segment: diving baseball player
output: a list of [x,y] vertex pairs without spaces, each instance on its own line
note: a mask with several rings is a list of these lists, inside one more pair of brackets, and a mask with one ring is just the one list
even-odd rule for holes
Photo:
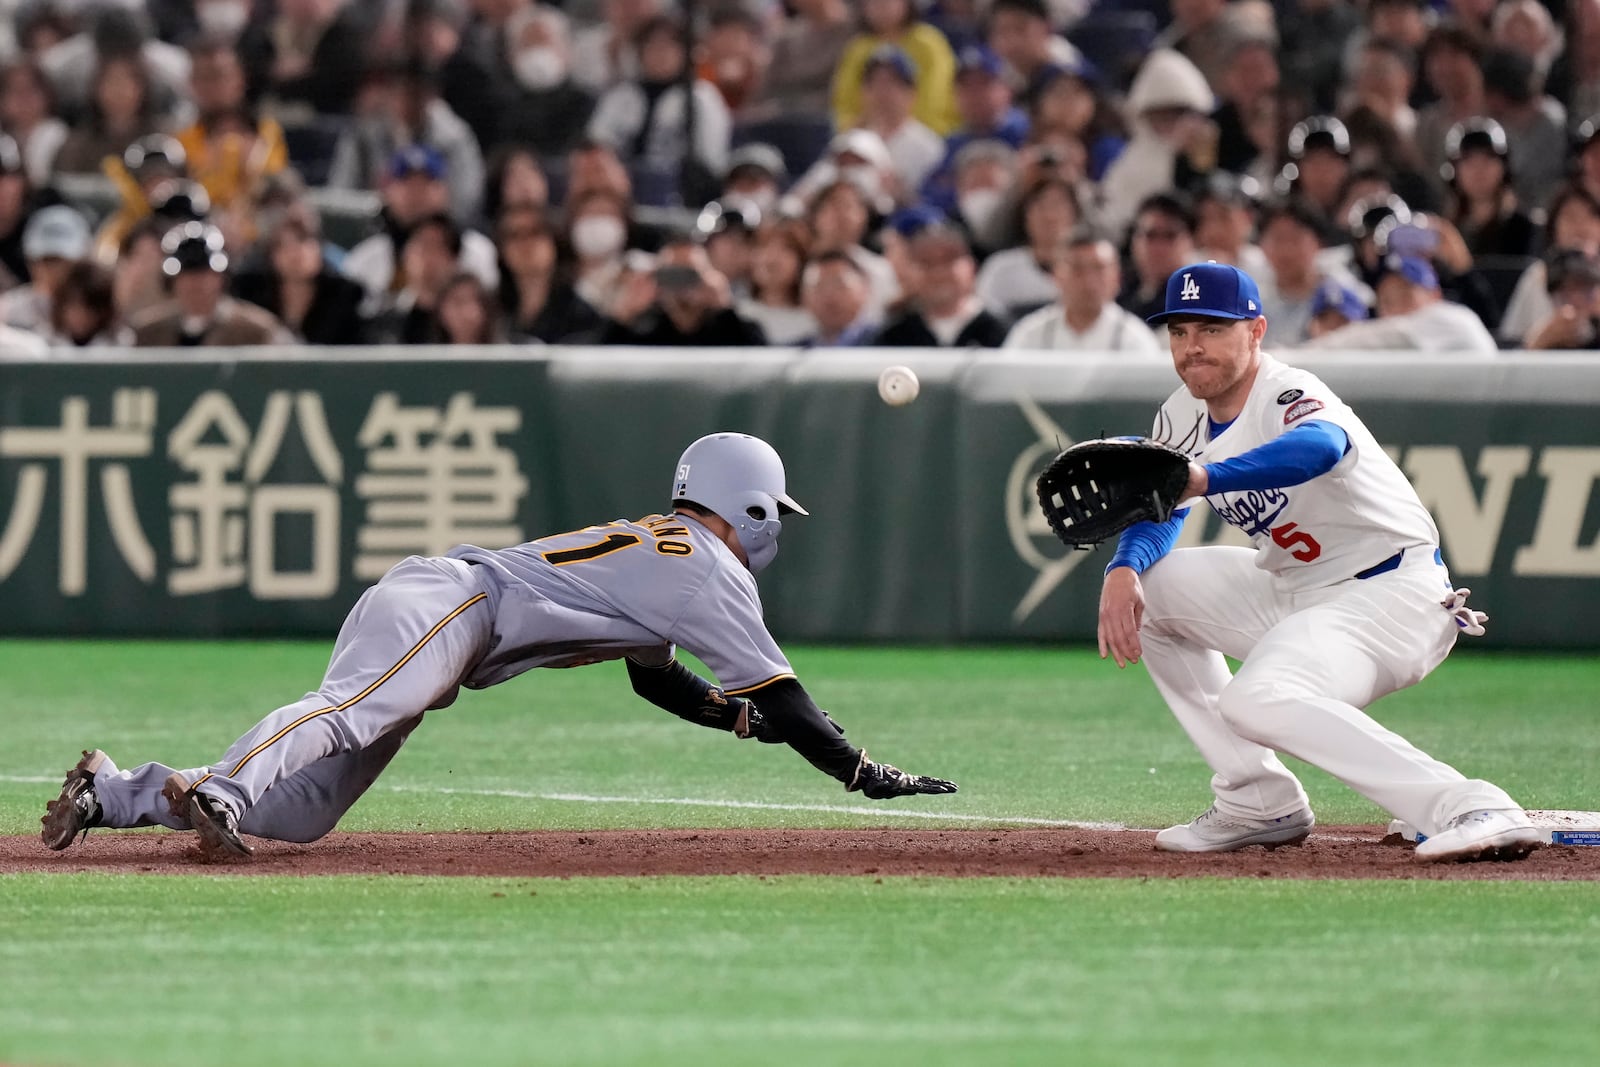
[[[1159,409],[1152,437],[1192,456],[1185,500],[1199,497],[1252,540],[1253,548],[1219,546],[1172,550],[1188,509],[1160,524],[1142,522],[1127,529],[1105,574],[1099,614],[1099,648],[1121,666],[1142,659],[1160,692],[1213,771],[1213,807],[1191,822],[1159,832],[1157,849],[1200,852],[1300,843],[1315,825],[1306,793],[1276,754],[1285,753],[1319,767],[1428,836],[1416,849],[1418,859],[1519,858],[1541,841],[1524,812],[1499,786],[1465,777],[1366,716],[1362,708],[1386,694],[1415,684],[1442,662],[1462,631],[1481,635],[1484,615],[1466,607],[1467,589],[1452,590],[1434,523],[1405,477],[1350,408],[1314,375],[1278,362],[1260,349],[1266,326],[1255,282],[1235,267],[1207,262],[1181,268],[1168,281],[1164,311],[1149,321],[1166,324],[1173,361],[1183,384]],[[1224,655],[1243,661],[1231,675]]]
[[[211,766],[180,771],[154,762],[123,772],[101,751],[86,752],[43,817],[42,842],[59,851],[90,827],[124,828],[154,824],[197,832],[206,850],[250,853],[242,834],[304,843],[324,836],[376,779],[429,710],[450,706],[461,688],[487,688],[536,667],[572,667],[625,657],[634,692],[677,716],[745,738],[787,743],[818,769],[871,799],[956,792],[956,784],[871,761],[809,697],[764,623],[755,577],[776,555],[783,514],[806,512],[786,494],[782,460],[769,444],[748,435],[721,432],[697,440],[683,453],[675,472],[669,514],[617,521],[498,550],[461,545],[442,557],[404,559],[362,595],[344,621],[321,687],[264,718]],[[721,687],[700,678],[674,658],[675,646],[690,650],[713,670]]]

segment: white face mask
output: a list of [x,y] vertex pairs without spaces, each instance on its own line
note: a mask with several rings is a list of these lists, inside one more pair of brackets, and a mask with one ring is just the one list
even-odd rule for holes
[[575,220],[570,237],[575,251],[581,258],[592,259],[613,255],[621,251],[626,239],[626,230],[621,220],[611,215],[592,215]]
[[996,219],[1003,205],[1005,194],[999,189],[976,189],[960,195],[958,203],[961,216],[975,231],[987,231]]
[[537,91],[550,89],[561,84],[566,79],[568,71],[565,59],[560,52],[552,48],[540,46],[524,49],[516,54],[513,61],[513,71],[519,83],[529,90]]
[[195,13],[201,28],[206,34],[237,38],[249,21],[251,10],[248,0],[211,0],[196,5]]

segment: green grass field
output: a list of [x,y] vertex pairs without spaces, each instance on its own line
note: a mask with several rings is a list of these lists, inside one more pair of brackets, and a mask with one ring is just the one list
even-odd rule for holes
[[[639,1064],[916,1062],[928,1064],[1577,1064],[1594,1058],[1593,1006],[1600,994],[1600,887],[1591,884],[815,878],[548,880],[216,877],[0,874],[0,1064],[334,1063]],[[1193,816],[1207,804],[1207,772],[1138,669],[1124,675],[1082,650],[980,648],[895,650],[801,648],[793,657],[810,690],[879,758],[960,780],[961,794],[876,806],[841,792],[785,749],[744,743],[682,723],[632,698],[620,665],[530,675],[431,715],[381,782],[348,816],[344,829],[751,826],[966,826],[1069,818],[1154,827]],[[124,766],[155,758],[183,767],[212,759],[259,715],[316,684],[327,645],[8,641],[1,645],[0,833],[29,834],[80,747],[103,747]],[[1500,781],[1528,807],[1600,808],[1600,732],[1592,721],[1600,664],[1594,657],[1459,655],[1420,687],[1381,702],[1378,718],[1466,772]],[[1381,813],[1309,769],[1304,776],[1322,823],[1379,822]]]

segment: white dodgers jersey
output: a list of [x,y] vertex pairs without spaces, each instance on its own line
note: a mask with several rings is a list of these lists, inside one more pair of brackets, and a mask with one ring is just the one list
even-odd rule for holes
[[1340,426],[1349,437],[1350,449],[1331,470],[1295,487],[1210,494],[1206,501],[1223,519],[1249,536],[1257,551],[1257,566],[1275,575],[1294,592],[1321,587],[1348,579],[1408,548],[1438,545],[1438,529],[1409,482],[1352,410],[1313,374],[1283,364],[1262,352],[1258,373],[1241,413],[1213,440],[1206,405],[1182,387],[1161,406],[1151,438],[1182,450],[1200,463],[1216,463],[1245,453],[1308,421],[1324,421]]

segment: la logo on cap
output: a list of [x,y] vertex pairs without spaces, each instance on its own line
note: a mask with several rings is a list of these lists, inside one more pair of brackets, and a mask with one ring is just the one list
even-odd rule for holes
[[1195,301],[1200,299],[1201,294],[1199,285],[1188,271],[1184,273],[1183,283],[1180,293],[1180,299],[1184,301]]

